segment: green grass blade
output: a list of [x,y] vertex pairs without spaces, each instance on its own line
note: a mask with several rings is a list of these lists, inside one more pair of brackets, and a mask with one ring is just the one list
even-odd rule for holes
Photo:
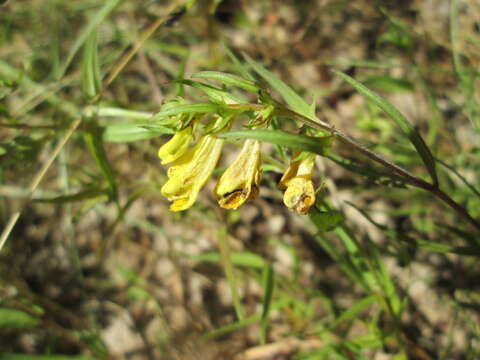
[[378,301],[378,295],[374,294],[366,297],[356,302],[349,308],[337,317],[330,327],[330,329],[333,329],[343,322],[350,320],[355,320],[358,314],[360,314],[366,308],[370,305],[377,301]]
[[205,340],[209,340],[214,339],[243,328],[256,323],[259,319],[261,315],[255,314],[250,316],[249,316],[244,319],[211,331],[206,333],[201,337]]
[[[368,213],[362,209],[350,203],[348,203],[358,211],[372,224],[381,230],[390,238],[394,240],[399,240],[414,247],[445,254],[456,254],[460,255],[480,257],[480,247],[475,245],[469,246],[458,246],[440,243],[415,237],[411,237],[391,229],[374,221]],[[462,234],[455,234],[458,236],[462,236]]]
[[219,231],[218,242],[220,251],[221,261],[223,266],[227,281],[229,285],[232,295],[233,303],[236,314],[238,320],[241,321],[245,319],[245,313],[237,286],[237,278],[235,275],[234,266],[232,260],[229,239],[224,228]]
[[240,59],[232,52],[229,48],[225,47],[225,50],[229,58],[234,65],[238,73],[244,78],[249,80],[253,82],[255,82],[255,78]]
[[357,276],[361,278],[363,285],[369,289],[373,288],[376,284],[375,278],[372,273],[369,269],[366,255],[360,245],[358,241],[353,234],[347,227],[343,226],[338,226],[334,231],[339,238],[342,242],[348,254],[348,258],[350,262],[353,266],[353,270],[355,271]]
[[455,71],[459,80],[461,90],[464,94],[465,100],[465,104],[464,106],[468,117],[473,126],[476,130],[480,130],[480,105],[476,99],[476,93],[477,94],[475,82],[477,77],[473,68],[471,70],[462,60],[462,54],[460,53],[458,44],[460,36],[459,35],[459,0],[450,0],[450,37],[452,48],[453,63]]
[[391,104],[385,99],[378,94],[369,89],[345,73],[338,71],[333,71],[356,89],[360,93],[375,104],[391,117],[398,125],[416,149],[424,163],[429,173],[434,185],[438,185],[438,181],[435,164],[435,161],[431,152],[421,136],[405,117],[402,113],[401,113]]
[[253,139],[274,144],[317,154],[322,155],[326,155],[332,144],[334,138],[332,136],[318,137],[310,137],[310,136],[294,134],[281,131],[271,130],[243,130],[239,131],[234,131],[217,134],[217,136],[225,138],[244,138]]
[[91,19],[84,29],[79,35],[74,43],[71,48],[64,63],[56,75],[57,78],[61,78],[65,73],[76,54],[86,41],[91,34],[96,28],[114,9],[122,0],[107,0],[103,6]]
[[96,29],[88,36],[84,48],[82,63],[81,79],[82,85],[82,89],[87,98],[92,98],[97,95],[101,88],[101,79],[99,62],[98,58],[97,35]]
[[[265,265],[265,260],[260,256],[254,253],[250,252],[235,252],[231,253],[231,262],[236,266],[240,266],[250,268],[259,269],[263,269]],[[190,257],[192,260],[201,262],[214,263],[221,263],[221,257],[220,253],[216,252],[211,252]]]
[[[204,339],[213,339],[218,337],[223,336],[229,333],[243,328],[253,324],[259,321],[262,314],[256,313],[249,316],[244,319],[214,330],[208,332],[201,337]],[[288,305],[290,301],[289,299],[283,299],[278,301],[271,304],[271,310],[275,310],[280,309]]]
[[270,307],[273,294],[274,282],[274,274],[272,266],[269,264],[265,264],[262,275],[262,287],[264,291],[264,295],[262,301],[262,313],[260,322],[261,326],[260,335],[260,343],[265,345],[267,337],[268,321],[268,316],[270,312]]
[[368,283],[366,284],[362,276],[357,270],[355,264],[348,257],[341,254],[336,245],[332,243],[330,239],[325,236],[325,233],[320,232],[315,235],[315,239],[319,244],[329,255],[334,261],[338,263],[343,272],[349,276],[351,280],[355,283],[359,283],[365,290],[365,291],[369,291]]
[[116,200],[117,196],[117,188],[116,177],[108,159],[103,145],[103,141],[102,137],[101,130],[95,123],[91,123],[88,130],[85,134],[85,140],[90,151],[101,171],[104,177],[108,184],[111,198]]
[[64,195],[46,198],[37,198],[33,199],[34,202],[45,203],[65,203],[82,201],[96,198],[100,198],[104,197],[106,201],[111,191],[109,188],[99,188],[95,187],[95,188],[86,189],[74,194]]
[[316,119],[314,110],[312,112],[312,107],[289,86],[268,70],[264,68],[261,64],[255,61],[246,55],[244,55],[247,62],[262,78],[266,80],[269,85],[274,89],[279,92],[292,110],[310,119],[314,120]]

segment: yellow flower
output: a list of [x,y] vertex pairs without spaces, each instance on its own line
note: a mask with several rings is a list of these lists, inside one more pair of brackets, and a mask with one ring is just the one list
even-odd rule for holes
[[211,135],[205,135],[199,140],[197,144],[187,151],[175,161],[169,169],[167,174],[169,179],[161,189],[161,193],[171,201],[173,201],[169,210],[176,211],[180,211],[185,210],[191,207],[198,196],[199,192],[211,175],[220,157],[224,142],[224,140]]
[[[304,215],[308,213],[310,208],[315,202],[315,192],[312,180],[311,181],[315,158],[316,154],[307,154],[298,160],[292,161],[286,172],[280,180],[279,187],[281,190],[285,190],[283,200],[285,205],[291,210],[293,210],[300,214]],[[298,157],[298,153],[293,156]]]
[[247,139],[245,142],[239,155],[236,159],[221,176],[214,190],[218,202],[221,207],[228,209],[236,209],[247,201],[256,197],[259,191],[259,185],[261,174],[261,143],[255,140]]
[[161,164],[166,164],[176,160],[186,152],[189,146],[193,139],[193,130],[191,126],[189,126],[184,129],[176,133],[168,142],[161,146],[158,152],[158,155],[161,160]]

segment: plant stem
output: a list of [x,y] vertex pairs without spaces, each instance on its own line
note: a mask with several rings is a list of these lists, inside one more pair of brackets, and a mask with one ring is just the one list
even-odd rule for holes
[[409,172],[401,167],[384,158],[380,155],[369,149],[341,131],[336,129],[326,122],[321,120],[315,121],[288,109],[283,106],[279,108],[281,114],[295,119],[317,129],[328,131],[340,141],[347,145],[388,169],[393,173],[401,177],[404,181],[412,186],[422,189],[429,192],[446,204],[480,233],[480,224],[477,220],[473,218],[463,206],[456,202],[447,194],[437,186],[425,181]]

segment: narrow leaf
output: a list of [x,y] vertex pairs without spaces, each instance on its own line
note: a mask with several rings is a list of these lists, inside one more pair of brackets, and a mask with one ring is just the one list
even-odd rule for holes
[[113,169],[107,156],[103,145],[103,141],[101,132],[101,128],[92,122],[88,125],[88,130],[85,134],[85,140],[89,149],[93,156],[103,175],[109,186],[110,191],[110,195],[114,200],[117,196],[117,189],[116,178]]
[[104,142],[130,142],[154,138],[164,134],[174,134],[173,130],[169,128],[158,126],[153,126],[151,122],[141,121],[143,122],[127,122],[115,123],[105,127],[102,137]]
[[402,92],[413,91],[415,87],[413,83],[407,80],[395,78],[389,76],[381,75],[369,75],[365,80],[365,85],[369,87],[374,88],[381,91],[392,92]]
[[315,113],[312,109],[311,106],[290,87],[271,72],[263,67],[261,64],[255,61],[246,55],[244,55],[247,62],[262,78],[266,80],[271,87],[280,93],[291,109],[300,114],[304,116],[313,120],[316,118]]
[[152,118],[153,114],[149,112],[145,112],[123,109],[121,108],[109,107],[87,106],[83,112],[83,115],[87,117],[97,116],[98,117],[113,117],[130,119],[135,120],[148,120]]
[[253,82],[256,81],[254,77],[244,64],[230,49],[226,47],[225,50],[228,56],[234,65],[238,73],[244,78],[248,79]]
[[336,327],[341,323],[348,320],[354,320],[359,317],[357,315],[362,312],[366,308],[373,303],[379,300],[378,295],[374,294],[375,295],[370,295],[354,303],[353,305],[338,316],[330,327],[332,330]]
[[202,91],[209,97],[211,101],[218,103],[231,104],[235,104],[244,102],[243,99],[238,98],[230,94],[230,92],[224,90],[210,85],[195,81],[183,79],[181,79],[174,82],[181,83],[188,85],[198,89]]
[[270,307],[273,294],[274,282],[274,275],[272,266],[270,264],[266,264],[263,270],[262,279],[262,286],[264,290],[264,293],[262,301],[262,313],[260,322],[261,324],[260,343],[265,345],[267,337],[268,317],[270,311]]
[[354,87],[360,93],[375,104],[391,117],[398,125],[414,146],[426,166],[434,185],[438,185],[438,181],[434,158],[428,147],[421,136],[405,117],[402,113],[401,113],[391,104],[385,99],[378,94],[369,89],[345,73],[338,71],[333,71]]
[[[231,254],[232,263],[236,266],[251,267],[249,268],[261,269],[265,266],[265,262],[263,258],[255,253],[247,252],[235,252]],[[219,252],[213,252],[211,253],[206,253],[191,257],[193,258],[191,259],[201,262],[216,263],[220,263],[221,259]]]
[[217,134],[217,136],[225,138],[246,138],[253,139],[274,144],[317,154],[322,155],[327,155],[328,151],[332,144],[334,137],[330,136],[320,137],[310,137],[310,136],[294,134],[275,130],[243,130],[239,131],[235,131]]
[[93,98],[100,91],[101,85],[100,67],[99,66],[97,43],[97,33],[95,29],[88,37],[84,46],[82,65],[81,77],[82,83],[82,89],[85,94],[88,98]]
[[258,92],[260,89],[251,81],[245,79],[236,75],[231,74],[222,72],[212,71],[202,71],[192,75],[193,78],[200,78],[210,80],[215,80],[227,85],[235,86],[251,92]]
[[63,203],[81,201],[96,198],[103,196],[107,198],[111,190],[110,189],[94,188],[84,190],[74,194],[64,195],[48,198],[36,198],[32,201],[38,202],[47,203]]
[[214,113],[218,112],[219,105],[208,102],[208,103],[183,104],[166,109],[159,112],[154,115],[150,120],[153,121],[160,120],[166,117],[182,114],[189,114],[210,113]]
[[64,63],[57,74],[57,78],[61,78],[63,76],[74,57],[78,51],[82,46],[90,35],[96,28],[114,9],[122,0],[107,0],[102,8],[93,16],[91,20],[86,26],[76,39],[70,50]]

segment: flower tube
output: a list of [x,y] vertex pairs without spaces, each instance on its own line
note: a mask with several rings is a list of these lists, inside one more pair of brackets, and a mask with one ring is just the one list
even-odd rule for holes
[[220,206],[227,209],[236,209],[247,201],[256,197],[259,191],[259,184],[261,176],[261,144],[258,140],[247,139],[244,144],[237,158],[226,170],[219,179],[214,191]]
[[184,129],[176,133],[168,142],[161,146],[158,152],[158,155],[161,160],[161,164],[167,164],[171,162],[176,160],[186,152],[193,139],[193,130],[191,126],[189,126]]
[[213,172],[220,157],[224,142],[224,140],[211,135],[204,135],[194,146],[178,158],[168,170],[167,174],[169,179],[161,189],[161,193],[172,202],[170,210],[175,211],[181,211],[190,208],[196,200],[199,192]]

